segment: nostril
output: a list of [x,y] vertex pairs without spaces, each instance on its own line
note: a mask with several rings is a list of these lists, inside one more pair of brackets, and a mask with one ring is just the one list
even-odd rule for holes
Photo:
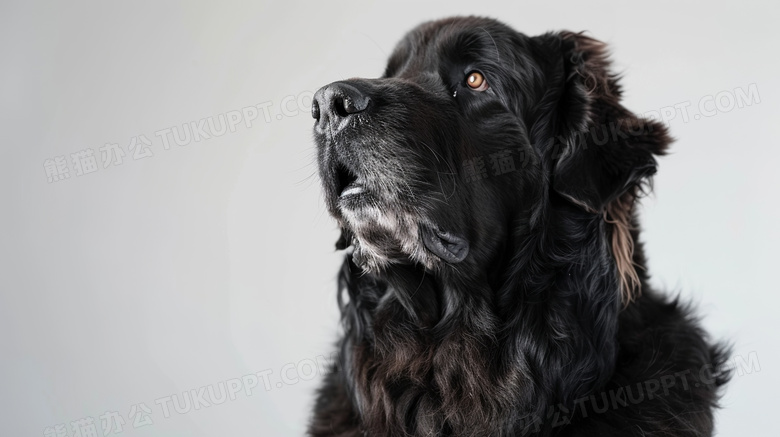
[[338,116],[345,117],[351,113],[357,112],[349,109],[355,106],[351,103],[351,99],[349,97],[345,97],[337,96],[334,101],[334,108]]
[[320,117],[320,108],[318,103],[317,100],[313,100],[312,103],[311,112],[312,116],[315,120],[319,121]]

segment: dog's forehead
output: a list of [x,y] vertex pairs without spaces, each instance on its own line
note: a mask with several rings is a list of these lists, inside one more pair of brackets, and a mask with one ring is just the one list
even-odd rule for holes
[[498,61],[505,53],[509,40],[519,34],[500,22],[492,19],[473,17],[456,17],[424,23],[408,32],[396,47],[388,62],[386,76],[411,75],[421,72],[437,71],[443,63],[465,63],[479,59],[492,58]]

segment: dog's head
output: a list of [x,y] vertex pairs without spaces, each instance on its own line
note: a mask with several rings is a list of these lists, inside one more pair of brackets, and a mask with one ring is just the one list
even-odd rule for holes
[[636,117],[619,104],[620,92],[615,76],[609,73],[604,44],[580,34],[564,32],[529,38],[494,20],[470,17],[427,22],[411,31],[395,49],[381,78],[340,80],[321,88],[315,95],[312,111],[319,166],[328,208],[343,230],[338,247],[354,246],[353,260],[367,271],[381,273],[391,264],[416,263],[437,274],[477,275],[506,250],[506,244],[523,245],[522,239],[549,226],[552,208],[606,218],[605,238],[610,240],[616,272],[626,292],[637,286],[631,255],[631,209],[639,187],[656,169],[654,155],[662,153],[669,139],[661,126]]

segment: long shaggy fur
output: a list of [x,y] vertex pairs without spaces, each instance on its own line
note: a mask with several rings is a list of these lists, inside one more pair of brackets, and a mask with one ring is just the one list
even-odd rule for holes
[[[327,206],[343,232],[336,247],[348,250],[338,279],[343,331],[338,356],[317,397],[309,431],[310,436],[707,436],[713,433],[713,414],[721,387],[727,380],[725,348],[708,340],[688,306],[659,295],[649,284],[634,206],[645,191],[670,140],[663,126],[636,116],[621,105],[618,78],[611,73],[605,44],[579,33],[563,32],[527,37],[494,20],[472,17],[447,19],[421,24],[407,35],[392,54],[383,78],[339,81],[318,90],[313,103],[318,160]],[[475,70],[487,81],[487,89],[472,89],[465,80]]]

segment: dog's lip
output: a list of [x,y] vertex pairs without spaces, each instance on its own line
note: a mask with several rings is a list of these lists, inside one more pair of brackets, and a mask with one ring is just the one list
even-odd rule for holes
[[340,162],[336,164],[334,177],[337,196],[340,198],[354,197],[365,192],[366,188],[362,175],[361,175],[354,171],[351,167]]
[[340,198],[344,198],[361,194],[366,191],[365,186],[357,180],[351,183],[350,183],[343,189],[339,195]]

